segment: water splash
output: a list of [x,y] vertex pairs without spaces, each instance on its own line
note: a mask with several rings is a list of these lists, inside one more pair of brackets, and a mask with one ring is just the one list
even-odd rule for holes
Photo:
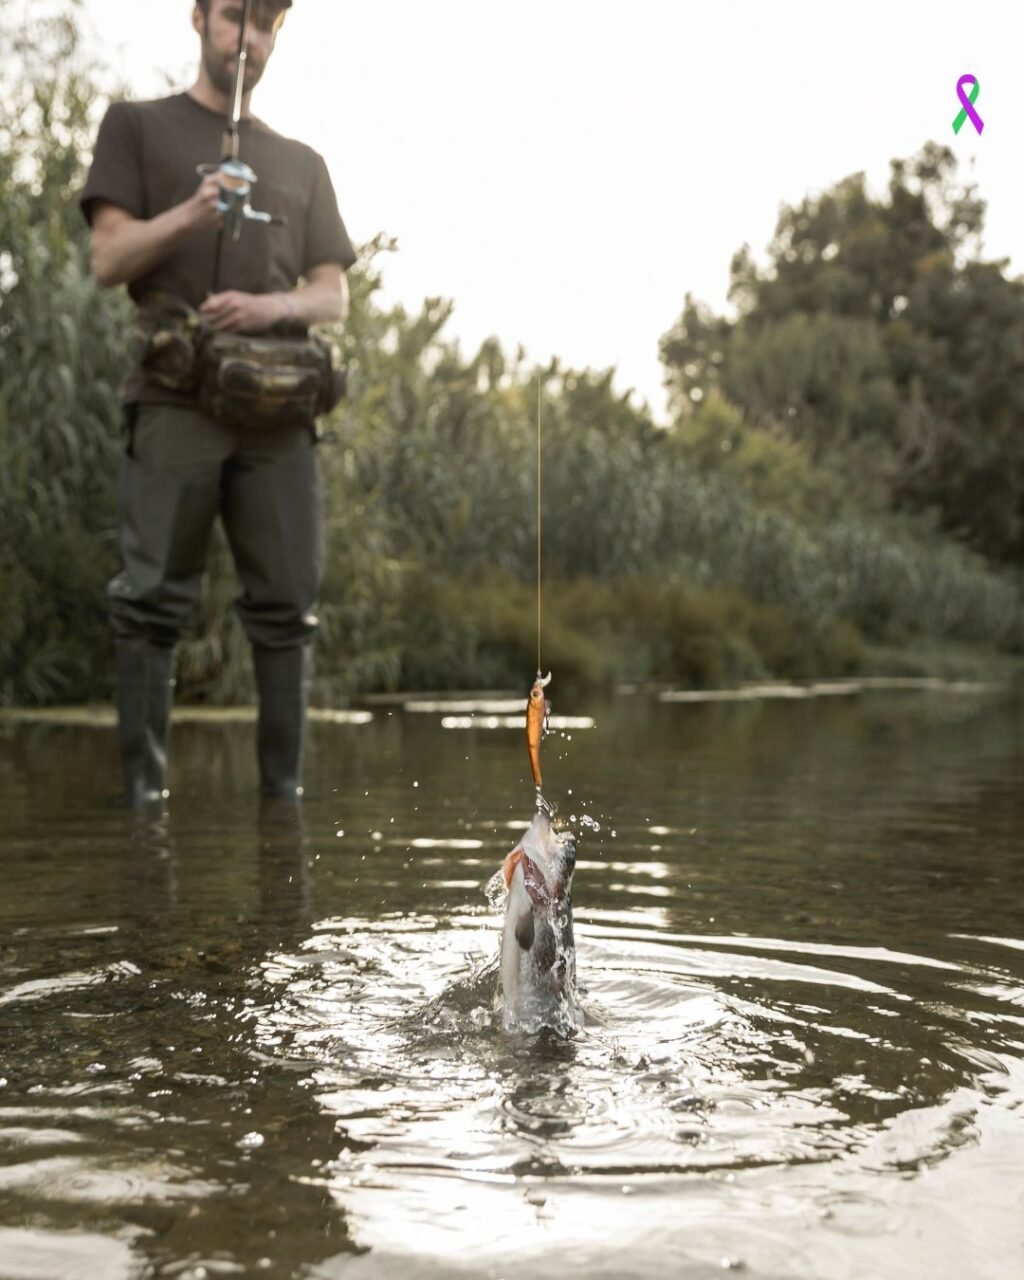
[[508,891],[505,881],[503,869],[499,868],[489,879],[484,887],[484,891],[492,910],[496,912],[502,912],[508,895]]

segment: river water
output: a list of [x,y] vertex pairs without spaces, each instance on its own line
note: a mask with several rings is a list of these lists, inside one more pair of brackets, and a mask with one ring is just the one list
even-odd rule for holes
[[585,1029],[573,1039],[505,1034],[494,1005],[499,920],[483,889],[533,812],[523,739],[502,703],[384,705],[312,724],[303,812],[259,808],[250,722],[176,722],[173,791],[166,813],[140,819],[115,808],[116,752],[110,717],[0,721],[0,1276],[8,1280],[245,1276],[298,1277],[688,1278],[692,1277],[1008,1279],[1024,1272],[1024,707],[1008,695],[978,688],[900,688],[700,702],[621,694],[589,705],[560,705],[556,677],[553,709],[566,715],[544,743],[546,793],[579,836],[574,896]]

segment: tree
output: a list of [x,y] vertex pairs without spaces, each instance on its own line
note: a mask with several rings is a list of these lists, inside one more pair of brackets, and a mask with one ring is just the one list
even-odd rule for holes
[[742,409],[746,421],[809,443],[815,456],[856,462],[857,479],[868,488],[884,481],[893,507],[935,511],[943,528],[993,558],[1024,562],[1024,297],[1024,283],[1006,278],[1006,262],[985,263],[977,258],[984,221],[984,203],[958,177],[952,151],[929,142],[913,160],[893,160],[887,194],[877,199],[868,192],[863,174],[853,174],[822,194],[783,209],[762,270],[746,245],[732,259],[730,297],[739,312],[732,322],[718,317],[687,296],[681,318],[661,341],[661,353],[680,430],[706,395],[717,390]]
[[100,291],[89,273],[83,223],[74,198],[94,128],[98,96],[81,61],[76,23],[69,14],[34,19],[30,33],[14,30],[3,56],[4,70],[20,64],[22,75],[8,78],[9,89],[0,98],[0,398],[0,581],[4,582],[5,606],[0,612],[0,702],[80,697],[102,686],[109,646],[103,589],[114,563],[114,491],[120,413],[116,394],[128,348],[127,308],[121,296]]

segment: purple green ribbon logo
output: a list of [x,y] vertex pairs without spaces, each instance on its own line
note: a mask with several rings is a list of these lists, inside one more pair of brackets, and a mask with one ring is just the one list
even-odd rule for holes
[[[957,135],[969,117],[978,134],[982,133],[984,126],[984,122],[973,106],[979,94],[980,86],[978,78],[971,74],[963,74],[957,82],[957,95],[962,107],[953,122],[953,131]],[[969,95],[965,95],[964,88],[968,84],[973,85]]]

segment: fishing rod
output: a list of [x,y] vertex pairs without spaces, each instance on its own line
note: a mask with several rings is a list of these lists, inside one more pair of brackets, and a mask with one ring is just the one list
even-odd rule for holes
[[257,174],[239,158],[240,140],[239,124],[241,115],[247,57],[246,43],[254,0],[244,0],[233,85],[219,163],[203,163],[196,167],[201,176],[217,173],[219,181],[218,211],[221,215],[221,224],[218,230],[215,252],[212,293],[219,293],[222,253],[225,236],[238,242],[245,221],[253,221],[269,225],[284,225],[286,218],[255,210],[250,203],[252,189],[257,180]]

